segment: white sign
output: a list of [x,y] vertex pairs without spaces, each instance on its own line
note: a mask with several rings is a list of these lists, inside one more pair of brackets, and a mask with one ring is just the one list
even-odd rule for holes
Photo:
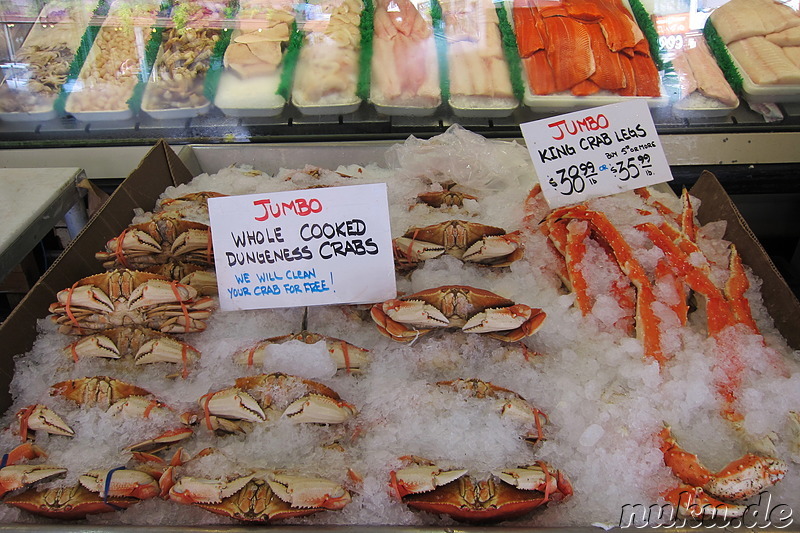
[[352,303],[372,303],[396,297],[396,289],[386,184],[368,184],[353,186],[309,189],[294,191],[211,198],[208,203],[221,310],[233,310]]
[[522,124],[520,126],[535,167],[545,197],[552,208],[580,202],[590,198],[603,196],[672,180],[672,176],[647,104],[643,99],[633,99],[626,102],[598,107]]

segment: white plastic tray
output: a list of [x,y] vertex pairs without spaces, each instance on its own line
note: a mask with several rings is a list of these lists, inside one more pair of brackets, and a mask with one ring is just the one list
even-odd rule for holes
[[[468,97],[460,96],[451,96],[448,101],[451,108],[456,116],[467,118],[501,118],[510,116],[519,105],[516,99],[510,98],[495,99],[489,98],[483,98],[472,96]],[[474,101],[479,98],[484,101],[482,107],[469,105],[469,101]]]
[[781,103],[800,102],[800,85],[796,84],[786,85],[761,85],[757,84],[752,80],[731,51],[726,46],[725,49],[739,72],[743,80],[742,88],[744,93],[745,99],[753,103]]
[[292,96],[292,103],[302,114],[311,116],[328,115],[336,115],[353,113],[361,106],[361,99],[355,96],[341,103],[333,103],[325,105],[313,104],[308,104],[302,103],[302,100],[298,100],[293,93]]
[[21,112],[0,112],[0,120],[10,122],[37,122],[50,120],[57,117],[58,113],[51,104],[50,106],[44,106],[41,111]]
[[568,92],[559,93],[550,95],[534,95],[531,91],[526,79],[525,82],[525,94],[523,100],[524,104],[538,111],[560,111],[568,109],[582,109],[627,101],[634,99],[642,99],[646,101],[649,107],[654,108],[669,106],[670,100],[662,83],[660,83],[660,91],[662,96],[656,97],[628,96],[622,96],[605,91],[601,91],[593,95],[585,96],[575,96]]
[[280,80],[282,70],[280,66],[274,74],[243,79],[239,77],[233,72],[227,70],[221,75],[214,103],[225,115],[233,117],[266,117],[275,116],[281,113],[285,105],[285,99],[276,93]]

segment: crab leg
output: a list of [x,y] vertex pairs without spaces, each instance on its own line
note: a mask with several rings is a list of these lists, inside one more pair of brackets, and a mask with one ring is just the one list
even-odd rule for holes
[[645,355],[651,357],[663,366],[667,358],[663,351],[660,336],[660,319],[653,310],[653,305],[656,300],[652,286],[643,267],[634,256],[630,247],[619,232],[603,213],[592,211],[582,204],[558,209],[551,213],[550,217],[554,219],[575,219],[588,221],[593,227],[597,236],[609,247],[623,273],[629,277],[636,290],[636,328],[637,336],[643,343]]
[[742,517],[747,510],[748,506],[723,502],[707,494],[702,488],[682,484],[677,487],[662,494],[665,500],[673,506],[677,511],[678,516],[692,518],[699,521],[705,518],[718,518],[729,519]]
[[690,453],[681,448],[672,436],[669,426],[665,426],[659,434],[661,441],[660,448],[664,456],[664,462],[680,480],[694,487],[699,487],[712,496],[730,500],[738,500],[750,498],[780,481],[787,471],[786,463],[776,458],[760,456],[750,453],[730,463],[717,473],[712,472],[702,465],[696,455]]
[[24,443],[27,439],[27,434],[29,430],[38,431],[44,431],[51,434],[66,436],[74,436],[74,431],[65,423],[61,417],[49,408],[41,404],[35,404],[18,411],[17,416],[20,422],[20,436]]
[[761,334],[753,318],[748,299],[744,295],[749,287],[749,283],[736,247],[732,244],[730,247],[729,266],[730,275],[723,290],[725,297],[731,305],[732,312],[738,323],[744,324],[755,334]]

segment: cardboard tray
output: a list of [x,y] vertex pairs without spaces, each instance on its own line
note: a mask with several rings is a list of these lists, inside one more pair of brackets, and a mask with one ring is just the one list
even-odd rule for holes
[[[13,357],[29,351],[37,335],[37,321],[48,315],[47,307],[55,300],[56,293],[81,278],[102,271],[93,255],[130,223],[134,208],[152,209],[156,200],[166,187],[187,182],[198,172],[215,172],[235,162],[252,165],[271,173],[282,167],[298,167],[307,163],[335,167],[341,164],[383,163],[385,150],[391,143],[378,142],[350,143],[346,146],[322,143],[275,144],[256,146],[190,146],[182,149],[179,157],[163,140],[158,142],[36,285],[0,328],[0,346],[4,347],[0,360],[0,410],[6,411],[11,403],[9,388],[13,373]],[[794,348],[800,347],[800,302],[795,298],[715,177],[705,171],[691,191],[704,202],[700,217],[703,223],[723,218],[729,222],[725,237],[737,245],[744,261],[763,279],[764,300],[778,327]],[[374,526],[269,526],[273,530],[296,533],[323,531],[419,533],[453,531],[451,527],[379,527]],[[92,531],[146,531],[153,533],[190,530],[207,532],[253,531],[247,526],[157,527],[95,526]],[[86,531],[85,521],[74,524],[0,524],[0,531]],[[600,530],[588,527],[555,529],[559,533],[595,532]],[[498,531],[522,530],[504,526],[492,529]],[[483,529],[459,527],[458,530],[487,531]]]

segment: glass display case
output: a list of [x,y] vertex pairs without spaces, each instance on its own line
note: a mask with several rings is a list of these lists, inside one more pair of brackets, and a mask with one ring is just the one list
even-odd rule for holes
[[[353,0],[186,2],[63,0],[3,2],[0,6],[0,70],[0,147],[150,144],[162,137],[174,142],[257,142],[403,138],[410,134],[429,137],[455,122],[491,137],[519,137],[519,123],[629,98],[647,98],[660,134],[680,135],[797,132],[800,126],[800,66],[780,81],[741,84],[742,60],[731,60],[728,36],[708,46],[709,14],[726,2],[695,0],[627,0],[569,3],[571,12],[558,13],[536,1],[417,0],[365,2]],[[796,0],[788,1],[776,15],[791,22],[768,31],[788,27],[784,43],[789,66],[796,57]],[[718,92],[708,84],[726,84],[725,80],[696,80],[691,73],[715,70],[717,62],[738,93]],[[612,29],[611,21],[628,27]]]

